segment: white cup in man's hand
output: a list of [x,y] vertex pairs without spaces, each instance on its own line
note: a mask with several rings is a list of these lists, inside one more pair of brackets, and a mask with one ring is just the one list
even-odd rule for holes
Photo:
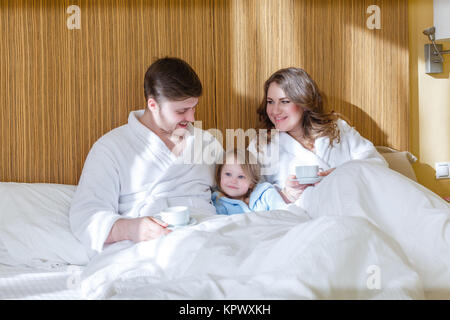
[[168,224],[174,226],[183,226],[188,224],[190,220],[190,215],[189,208],[185,206],[177,206],[173,207],[170,207],[163,210],[160,214],[161,220],[162,220]]

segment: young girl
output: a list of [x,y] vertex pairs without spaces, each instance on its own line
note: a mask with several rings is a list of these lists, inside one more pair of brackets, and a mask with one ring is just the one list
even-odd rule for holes
[[256,211],[264,211],[282,209],[286,209],[286,203],[276,189],[270,183],[266,182],[260,183],[260,168],[258,164],[249,157],[253,156],[246,150],[241,150],[235,149],[226,153],[224,158],[224,163],[217,165],[216,172],[216,179],[218,190],[212,194],[212,200],[218,214],[224,214],[228,215]]

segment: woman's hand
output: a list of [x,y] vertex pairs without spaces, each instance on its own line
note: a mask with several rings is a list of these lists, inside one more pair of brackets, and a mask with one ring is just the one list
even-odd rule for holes
[[115,222],[105,243],[111,243],[123,240],[130,240],[137,243],[143,241],[151,240],[167,234],[171,232],[171,230],[167,228],[168,224],[161,221],[155,218],[151,217],[139,217],[141,218],[127,219],[120,219]]
[[[331,169],[324,171],[319,171],[317,175],[320,176],[324,177],[328,175],[336,169],[337,168],[331,168]],[[317,182],[313,185],[315,186],[321,182],[319,181],[320,182]]]
[[328,175],[336,169],[337,168],[331,168],[331,169],[324,171],[319,171],[317,175],[320,176],[326,176]]
[[298,183],[295,179],[296,179],[296,175],[289,175],[285,183],[285,186],[281,192],[282,195],[285,202],[289,203],[294,202],[298,199],[299,199],[301,195],[306,188],[310,186],[312,186],[312,184],[303,185]]

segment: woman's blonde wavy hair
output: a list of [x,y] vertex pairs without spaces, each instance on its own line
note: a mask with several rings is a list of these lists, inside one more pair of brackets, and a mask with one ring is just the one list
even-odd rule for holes
[[[303,109],[303,115],[300,121],[300,125],[303,131],[304,137],[307,141],[313,142],[317,138],[325,136],[329,137],[331,145],[335,139],[338,143],[340,140],[339,130],[337,126],[337,121],[341,116],[333,111],[329,113],[324,113],[324,104],[322,94],[314,81],[307,72],[300,68],[295,68],[291,67],[278,70],[267,79],[264,85],[264,97],[257,111],[260,122],[260,127],[269,130],[275,127],[271,121],[266,111],[267,105],[267,94],[270,84],[274,82],[277,83],[289,99],[298,106]],[[268,141],[269,143],[271,138],[269,134]]]

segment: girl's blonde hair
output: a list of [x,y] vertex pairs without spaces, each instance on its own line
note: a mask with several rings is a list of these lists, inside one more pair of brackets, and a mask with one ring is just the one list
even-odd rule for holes
[[247,193],[244,197],[248,197],[253,190],[256,185],[261,181],[261,173],[260,166],[257,162],[255,157],[247,150],[243,150],[235,148],[234,149],[227,151],[224,156],[224,160],[222,164],[218,164],[216,167],[215,177],[218,190],[220,192],[220,196],[222,196],[226,193],[220,188],[221,180],[221,172],[223,167],[226,163],[226,160],[232,155],[236,163],[240,165],[246,176],[251,182],[252,184]]

